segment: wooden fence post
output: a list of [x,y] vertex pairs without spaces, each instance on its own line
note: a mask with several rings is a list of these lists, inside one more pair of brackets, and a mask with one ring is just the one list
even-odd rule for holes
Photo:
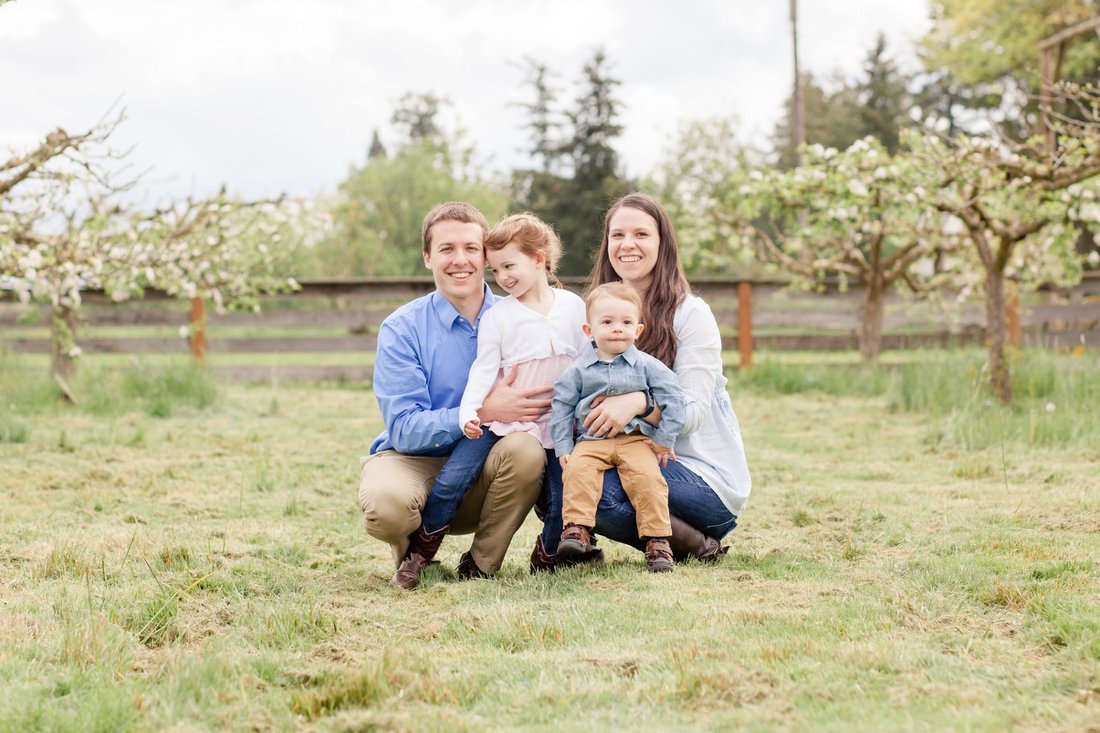
[[206,316],[205,301],[200,297],[194,297],[191,301],[190,346],[191,353],[195,360],[201,363],[204,361],[206,344],[205,333]]
[[1020,298],[1018,288],[1010,284],[1008,298],[1007,296],[1005,311],[1007,337],[1009,348],[1019,349],[1021,344]]
[[743,281],[738,283],[738,339],[740,355],[740,369],[746,370],[752,367],[753,342],[752,331],[752,283]]

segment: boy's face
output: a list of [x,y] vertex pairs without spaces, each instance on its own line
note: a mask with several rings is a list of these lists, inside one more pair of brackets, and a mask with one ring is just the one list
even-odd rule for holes
[[632,346],[644,329],[637,307],[629,301],[613,297],[602,297],[591,303],[588,314],[589,322],[583,325],[584,333],[596,342],[597,350],[611,356],[617,356]]

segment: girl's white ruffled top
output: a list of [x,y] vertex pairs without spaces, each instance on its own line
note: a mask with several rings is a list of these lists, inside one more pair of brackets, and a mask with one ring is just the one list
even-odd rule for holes
[[[459,410],[460,427],[477,417],[477,412],[504,369],[517,368],[516,379],[512,387],[519,389],[553,385],[565,370],[587,346],[589,342],[582,329],[586,317],[584,301],[576,295],[563,289],[553,288],[554,304],[546,315],[537,312],[509,296],[497,302],[481,317],[478,329],[477,357],[471,369]],[[545,448],[552,448],[549,430],[550,414],[548,410],[537,422],[493,423],[488,427],[494,434],[505,435],[516,432],[531,432]]]

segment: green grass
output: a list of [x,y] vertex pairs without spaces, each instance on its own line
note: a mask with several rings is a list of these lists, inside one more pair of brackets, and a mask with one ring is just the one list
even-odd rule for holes
[[[218,388],[209,372],[187,359],[178,358],[170,362],[148,362],[132,359],[124,366],[114,369],[80,360],[77,376],[70,380],[70,386],[77,400],[77,410],[88,414],[100,416],[115,416],[138,410],[154,417],[168,417],[177,408],[201,410],[211,406],[217,398]],[[0,353],[0,397],[8,415],[13,416],[53,413],[68,407],[62,400],[60,391],[50,376],[46,362]],[[27,430],[18,428],[20,418],[16,417],[0,423],[0,442],[25,442]]]
[[[296,352],[274,353],[225,353],[207,352],[206,363],[212,367],[242,365],[322,365],[341,366],[356,365],[373,366],[374,352]],[[139,356],[127,354],[86,354],[80,357],[80,363],[92,370],[103,369],[123,369],[132,367],[137,363],[153,366],[174,366],[186,363],[189,359],[181,353],[150,353]],[[10,356],[6,359],[16,361],[28,370],[47,373],[49,369],[49,357],[45,355],[20,354],[16,356]]]
[[[355,389],[218,385],[215,399],[200,409],[180,386],[170,414],[157,417],[118,381],[119,407],[104,411],[41,402],[3,390],[28,430],[24,440],[0,443],[0,730],[559,730],[582,720],[593,729],[686,730],[1083,730],[1096,723],[1100,703],[1100,443],[1069,435],[1043,444],[1013,433],[1005,450],[944,439],[954,412],[915,398],[908,409],[896,404],[899,368],[891,367],[880,390],[843,394],[840,378],[821,378],[830,387],[783,394],[758,377],[730,385],[753,470],[754,494],[720,566],[680,565],[672,575],[648,575],[640,553],[608,542],[608,565],[531,578],[525,564],[538,527],[532,517],[522,527],[497,580],[457,582],[452,571],[470,538],[448,537],[422,588],[408,594],[391,590],[389,549],[365,537],[355,502],[357,460],[380,425],[371,393]],[[1038,363],[1029,400],[1070,400],[1052,412],[1086,419],[1094,404],[1072,402],[1091,393],[1072,362]],[[1016,411],[997,409],[988,419],[1016,426]]]
[[991,394],[984,353],[977,350],[896,352],[873,367],[858,363],[856,355],[848,354],[846,359],[810,360],[788,354],[766,357],[747,372],[731,372],[735,388],[780,395],[811,394],[884,398],[890,411],[934,416],[926,440],[976,450],[1007,445],[1052,446],[1089,445],[1100,443],[1100,409],[1087,409],[1100,403],[1100,372],[1096,368],[1096,357],[1056,356],[1043,351],[1010,352],[1009,358],[1015,397],[1011,406],[1001,405]]

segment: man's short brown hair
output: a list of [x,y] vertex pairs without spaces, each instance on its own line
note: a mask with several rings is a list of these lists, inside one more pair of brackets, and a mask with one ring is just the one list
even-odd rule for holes
[[430,236],[432,226],[442,221],[455,221],[463,223],[472,223],[480,226],[484,238],[488,231],[488,224],[486,218],[475,206],[462,202],[446,202],[436,206],[423,218],[422,233],[423,253],[430,254],[431,247]]
[[642,312],[642,301],[636,290],[631,286],[621,282],[609,282],[590,289],[585,297],[586,317],[590,319],[590,314],[593,304],[600,299],[611,298],[622,300],[632,303],[637,309],[640,320]]

